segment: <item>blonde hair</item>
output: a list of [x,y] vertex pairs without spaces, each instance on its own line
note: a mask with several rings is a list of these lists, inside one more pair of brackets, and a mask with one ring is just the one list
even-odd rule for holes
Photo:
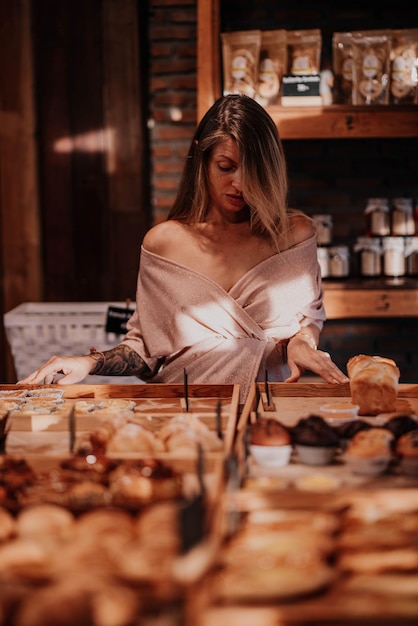
[[276,125],[271,117],[262,106],[248,96],[235,94],[221,97],[212,106],[203,117],[197,128],[191,143],[176,198],[167,218],[189,223],[204,222],[209,206],[208,162],[209,157],[215,145],[227,138],[232,138],[238,146],[242,173],[242,191],[244,199],[250,210],[250,229],[256,235],[268,238],[279,251],[281,242],[286,241],[289,225],[289,215],[297,212],[287,208],[288,185],[286,159]]

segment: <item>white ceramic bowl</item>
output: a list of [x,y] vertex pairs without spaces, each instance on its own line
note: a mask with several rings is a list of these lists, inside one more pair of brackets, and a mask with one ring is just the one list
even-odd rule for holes
[[249,444],[249,450],[251,455],[256,462],[260,465],[271,467],[282,467],[288,464],[290,460],[292,449],[292,445],[281,445],[277,446],[257,445]]
[[383,455],[372,457],[359,457],[350,455],[346,453],[345,456],[345,461],[349,467],[352,473],[360,475],[375,476],[381,475],[387,470],[392,459],[392,455]]
[[332,463],[338,448],[335,446],[312,446],[297,444],[295,446],[300,462],[309,465],[327,465]]

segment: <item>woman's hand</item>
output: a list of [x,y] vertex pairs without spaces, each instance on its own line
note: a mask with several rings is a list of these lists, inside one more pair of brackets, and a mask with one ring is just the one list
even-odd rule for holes
[[287,345],[287,360],[290,371],[290,375],[284,382],[297,382],[306,369],[320,376],[328,383],[336,383],[340,384],[349,382],[349,379],[333,362],[329,353],[316,349],[302,336],[296,334]]
[[66,357],[61,357],[55,356],[50,358],[47,362],[34,372],[18,382],[18,384],[74,384],[79,382],[85,378],[90,372],[95,364],[95,360],[87,354],[86,356]]

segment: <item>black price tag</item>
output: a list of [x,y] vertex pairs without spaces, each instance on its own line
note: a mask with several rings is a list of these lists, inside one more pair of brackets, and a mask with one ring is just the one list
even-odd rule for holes
[[135,309],[131,309],[128,307],[123,307],[109,306],[107,312],[105,331],[109,333],[114,333],[119,335],[127,333],[126,325],[131,316]]
[[313,96],[319,96],[320,78],[320,74],[316,74],[312,75],[284,75],[282,79],[282,96],[296,96],[300,97]]

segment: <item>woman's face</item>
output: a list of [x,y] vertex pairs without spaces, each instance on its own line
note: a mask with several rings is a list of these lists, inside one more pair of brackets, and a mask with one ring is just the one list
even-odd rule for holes
[[239,151],[237,145],[233,139],[229,138],[218,143],[213,149],[209,158],[208,166],[209,193],[211,201],[211,208],[217,210],[226,215],[231,214],[231,217],[242,211],[246,206],[242,193],[242,186],[241,182],[242,174]]

